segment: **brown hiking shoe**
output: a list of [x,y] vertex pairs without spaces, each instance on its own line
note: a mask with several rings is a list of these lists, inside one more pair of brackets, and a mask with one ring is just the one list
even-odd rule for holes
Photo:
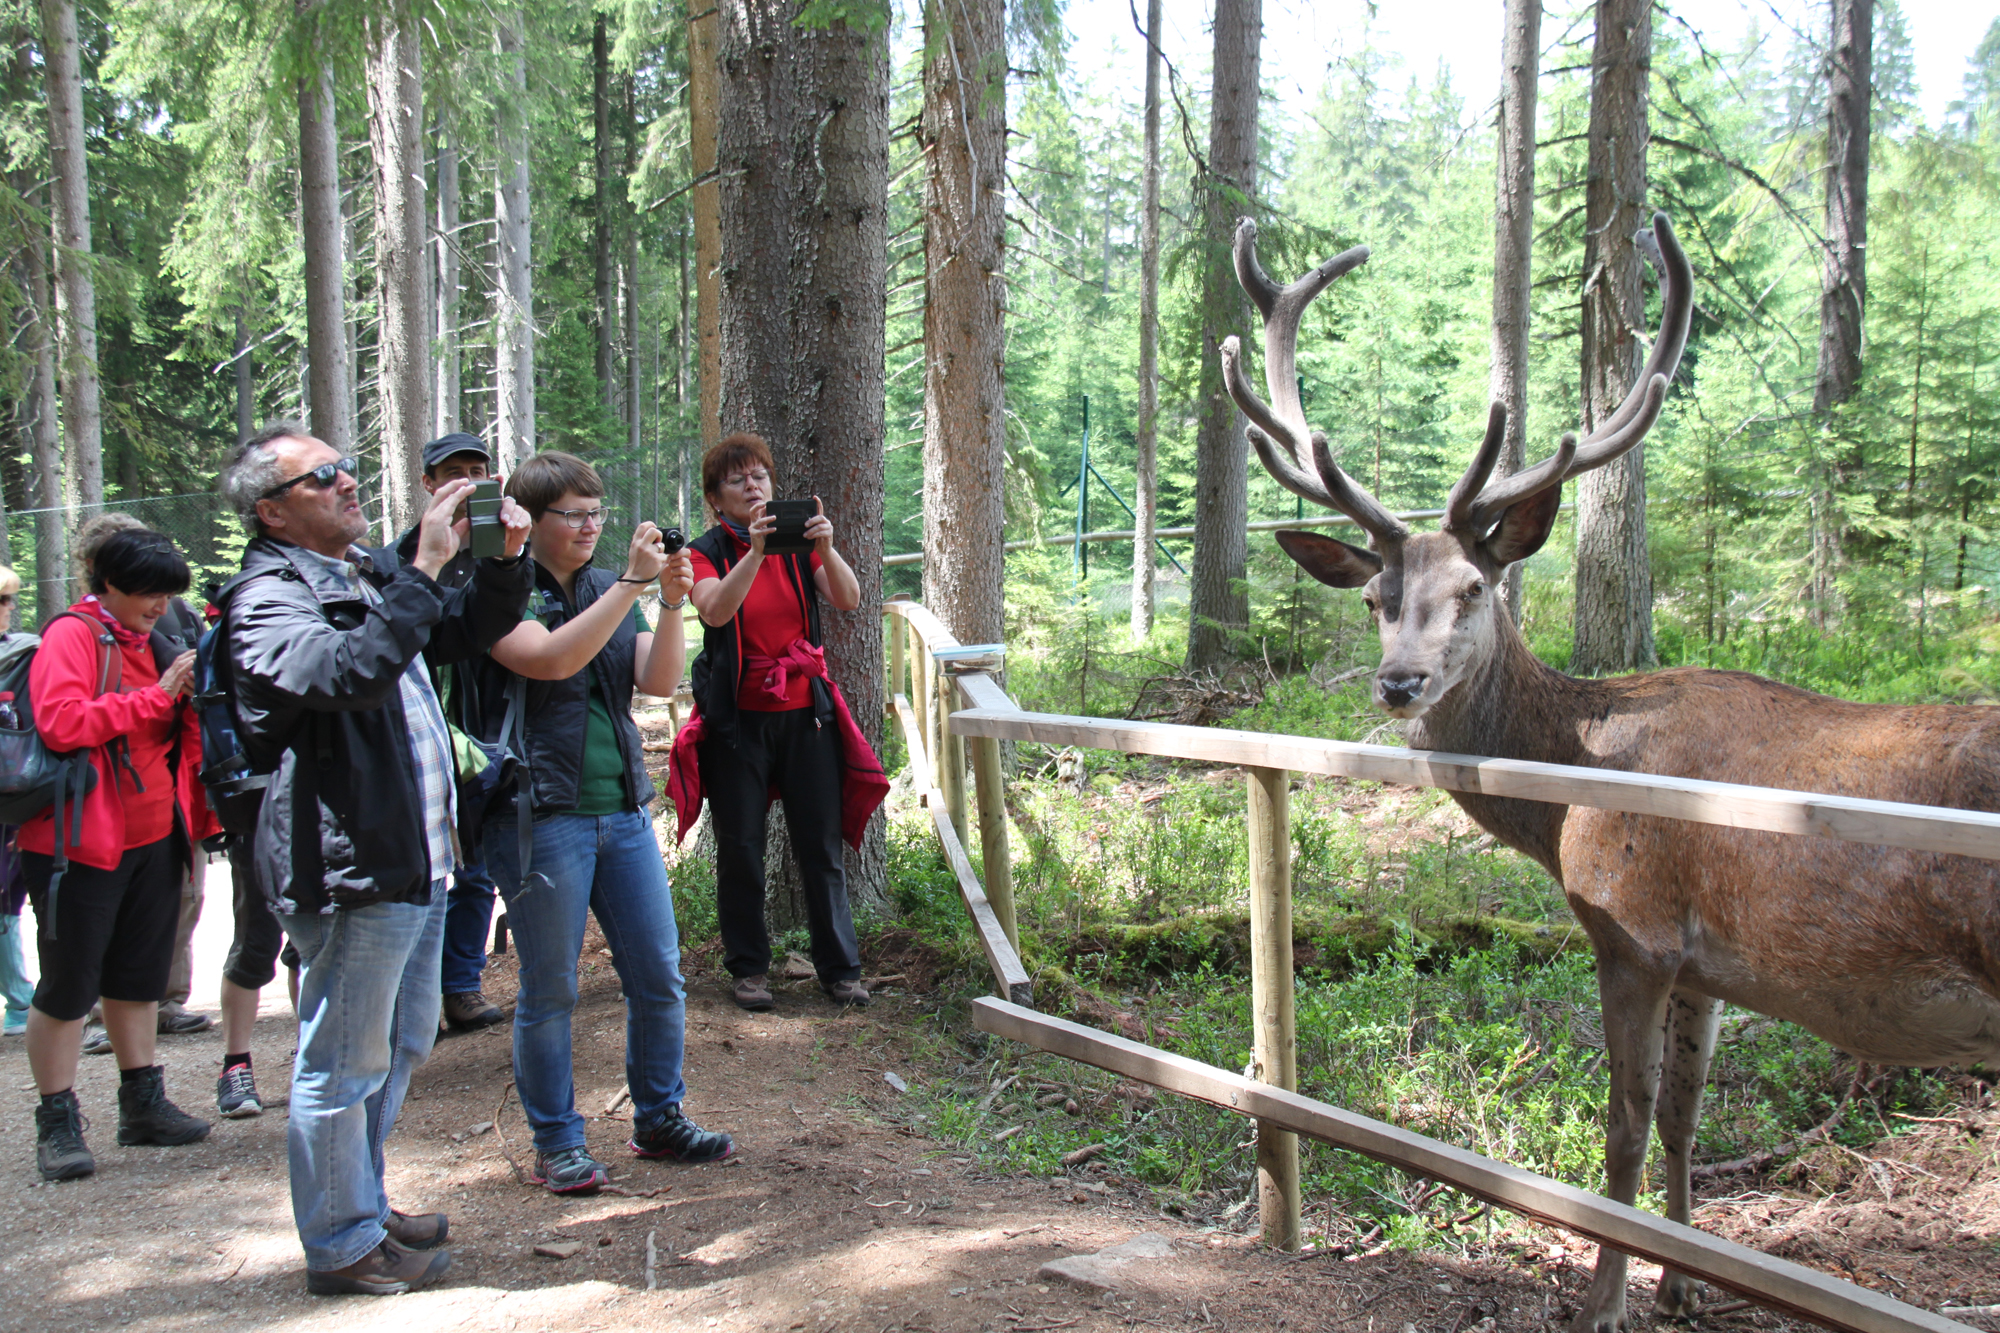
[[841,980],[829,982],[822,982],[821,988],[828,998],[835,1003],[844,1006],[865,1007],[871,1003],[871,993],[857,980]]
[[764,974],[736,978],[733,988],[733,998],[740,1008],[755,1012],[775,1009],[775,1003]]
[[480,991],[444,995],[442,1006],[444,1021],[455,1031],[471,1031],[486,1028],[503,1022],[507,1016],[501,1009],[485,999]]
[[420,1289],[438,1280],[451,1264],[448,1250],[425,1253],[409,1250],[386,1238],[379,1246],[348,1267],[330,1271],[307,1271],[308,1292],[320,1295],[352,1294],[375,1295],[392,1295]]
[[389,1237],[404,1249],[415,1251],[434,1251],[446,1241],[448,1233],[448,1217],[442,1213],[408,1215],[392,1209],[390,1215],[382,1224]]

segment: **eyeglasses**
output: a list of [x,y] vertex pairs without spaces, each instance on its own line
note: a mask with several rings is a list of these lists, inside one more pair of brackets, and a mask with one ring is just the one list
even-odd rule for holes
[[544,512],[559,517],[570,529],[582,529],[588,526],[602,529],[606,522],[609,511],[605,506],[591,509],[559,510],[551,509]]
[[319,490],[331,489],[336,483],[337,474],[343,473],[350,477],[358,475],[359,459],[350,456],[326,463],[290,479],[262,493],[259,499],[275,499],[294,487],[310,480]]

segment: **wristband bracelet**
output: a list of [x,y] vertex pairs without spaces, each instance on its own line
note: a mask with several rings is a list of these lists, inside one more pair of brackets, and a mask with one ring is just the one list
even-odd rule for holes
[[685,597],[674,603],[670,604],[662,603],[662,609],[672,611],[679,611],[686,607],[689,599]]
[[653,579],[636,579],[620,576],[614,581],[620,583],[631,583],[644,586],[654,581]]

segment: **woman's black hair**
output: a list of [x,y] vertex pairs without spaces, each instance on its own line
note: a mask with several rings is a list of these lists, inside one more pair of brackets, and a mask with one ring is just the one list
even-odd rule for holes
[[166,535],[150,530],[127,530],[112,534],[95,552],[89,584],[92,592],[102,594],[110,587],[128,595],[145,596],[185,593],[191,582],[191,571],[185,559]]

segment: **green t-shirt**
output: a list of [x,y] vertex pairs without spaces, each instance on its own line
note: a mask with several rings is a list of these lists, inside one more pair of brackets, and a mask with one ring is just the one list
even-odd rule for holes
[[[572,813],[584,815],[607,815],[621,813],[636,808],[635,798],[627,789],[625,761],[619,746],[615,721],[593,674],[591,681],[584,748],[578,775],[577,800]],[[630,612],[635,631],[646,634],[652,629],[636,604]],[[531,599],[525,618],[541,619],[536,608],[545,600],[539,595]]]

